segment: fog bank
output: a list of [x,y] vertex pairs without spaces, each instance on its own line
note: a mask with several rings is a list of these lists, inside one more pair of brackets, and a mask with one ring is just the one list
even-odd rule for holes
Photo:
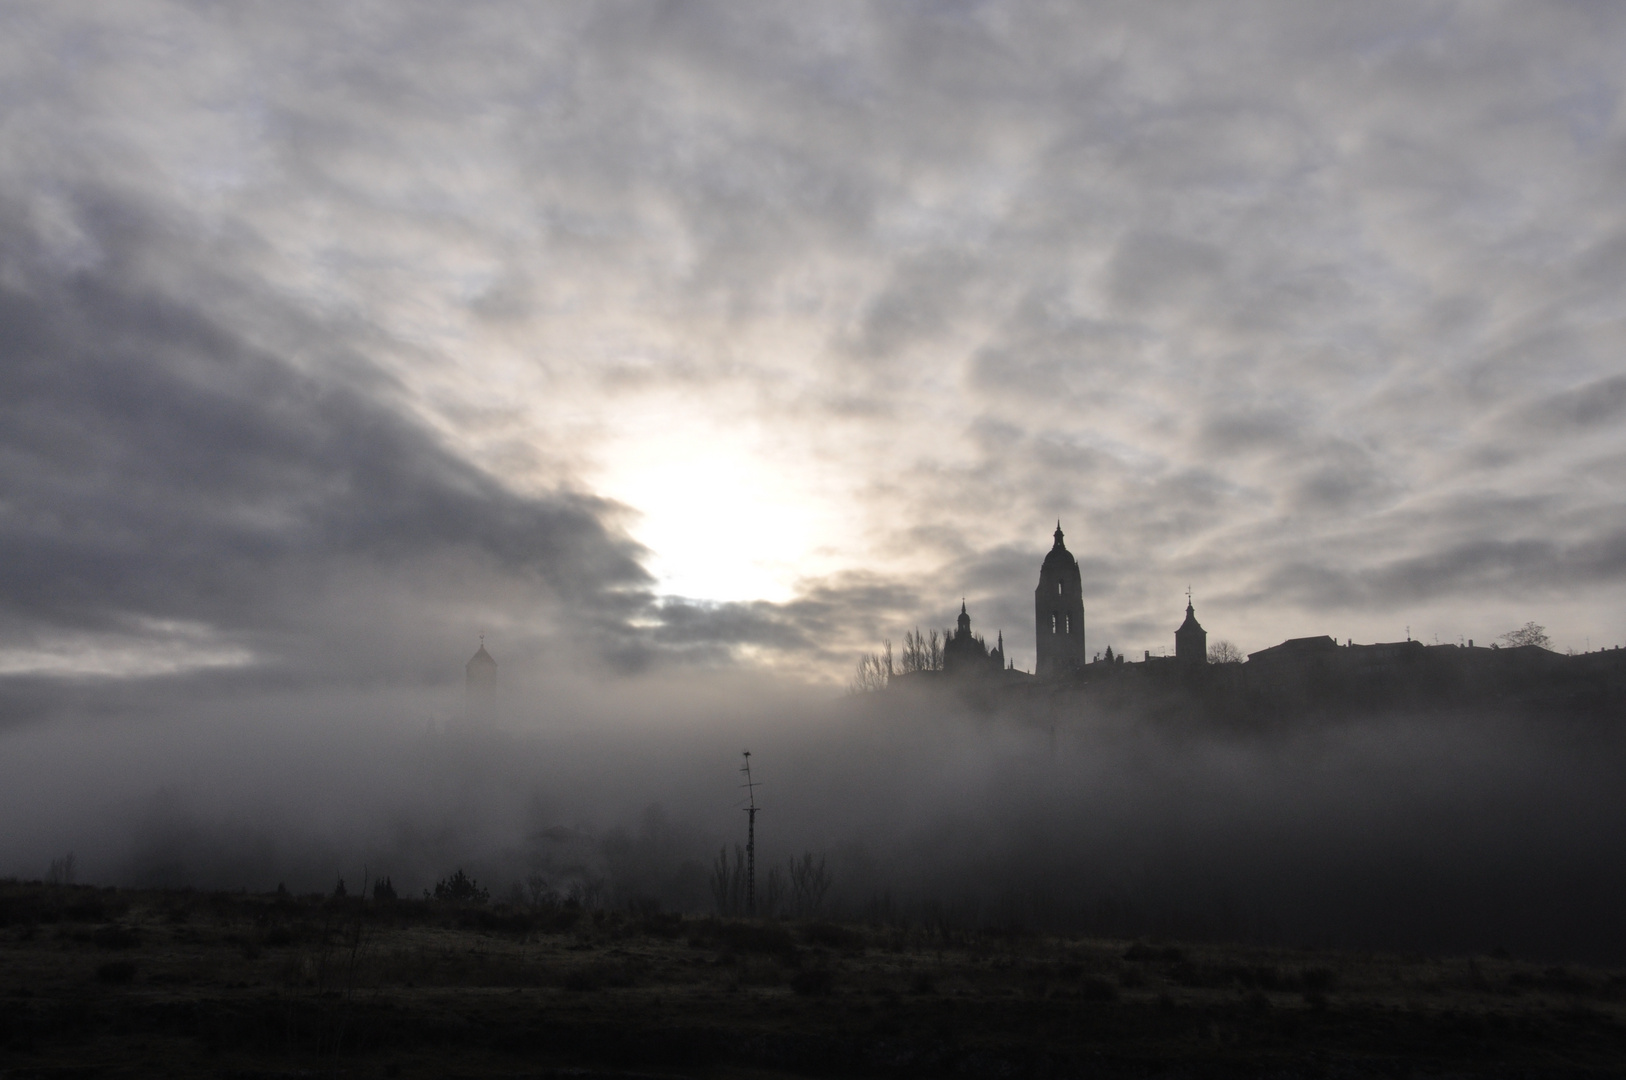
[[86,719],[11,730],[0,739],[0,874],[40,878],[52,859],[73,851],[81,881],[126,885],[322,892],[386,875],[408,896],[463,867],[503,898],[530,880],[592,903],[650,902],[689,912],[714,908],[709,878],[717,852],[745,840],[739,753],[749,747],[759,788],[758,875],[804,851],[825,857],[833,878],[830,914],[1079,930],[1123,936],[1210,937],[1430,951],[1510,949],[1517,955],[1602,962],[1626,960],[1626,938],[1610,902],[1626,882],[1617,854],[1626,835],[1626,796],[1618,783],[1626,741],[1603,726],[1465,716],[1393,717],[1267,733],[1177,730],[1138,718],[972,714],[948,698],[886,694],[830,701],[762,680],[637,680],[495,732],[469,733],[454,722],[404,718],[410,697],[313,706],[267,697],[173,710],[163,718]]

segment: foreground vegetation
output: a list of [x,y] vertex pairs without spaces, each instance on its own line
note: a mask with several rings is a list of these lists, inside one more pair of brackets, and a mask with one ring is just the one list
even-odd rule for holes
[[926,926],[754,922],[546,905],[523,907],[451,901],[122,890],[0,883],[0,1075],[442,1076],[447,1075],[1003,1076],[1410,1075],[1606,1076],[1626,1071],[1626,975],[1489,957],[1440,958],[1100,940]]

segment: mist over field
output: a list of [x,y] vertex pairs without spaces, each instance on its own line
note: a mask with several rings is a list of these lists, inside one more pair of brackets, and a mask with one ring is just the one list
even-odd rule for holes
[[1626,953],[1616,902],[1626,878],[1618,853],[1626,836],[1626,738],[1594,724],[1452,715],[1404,716],[1259,730],[1213,730],[1126,717],[1065,718],[966,711],[951,698],[897,692],[831,700],[757,679],[675,679],[638,682],[527,725],[483,734],[401,717],[405,701],[297,707],[275,696],[145,717],[40,726],[5,734],[0,790],[0,874],[39,878],[52,858],[74,851],[81,881],[124,885],[330,892],[341,876],[352,891],[385,874],[408,896],[463,867],[502,900],[539,875],[559,894],[610,907],[656,900],[667,910],[714,911],[709,879],[718,850],[745,841],[739,752],[750,747],[759,790],[758,877],[804,851],[826,858],[835,882],[824,913],[851,918],[1422,951],[1509,951],[1529,958],[1619,962]]

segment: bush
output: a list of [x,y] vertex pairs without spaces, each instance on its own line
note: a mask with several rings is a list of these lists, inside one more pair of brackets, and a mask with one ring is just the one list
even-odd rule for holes
[[808,944],[844,950],[861,949],[865,940],[859,933],[842,926],[824,922],[814,922],[801,927],[801,935]]
[[99,982],[119,985],[132,983],[136,972],[136,965],[130,960],[117,960],[103,963],[96,970],[96,977]]
[[1119,995],[1117,986],[1107,979],[1097,974],[1083,978],[1078,985],[1078,994],[1081,999],[1089,1001],[1106,1002],[1116,1001]]
[[573,992],[589,992],[598,989],[598,982],[593,972],[586,969],[575,969],[566,974],[562,982],[563,989]]
[[819,996],[828,995],[832,989],[832,976],[828,969],[814,968],[797,972],[790,980],[790,987],[795,994],[802,996]]
[[115,924],[99,928],[92,933],[92,941],[99,948],[109,950],[119,950],[137,947],[140,943],[140,936],[134,929]]
[[1144,962],[1162,961],[1167,962],[1179,962],[1185,959],[1185,952],[1177,946],[1158,947],[1149,945],[1143,942],[1136,942],[1122,955],[1125,961]]
[[446,902],[476,904],[484,904],[489,902],[490,896],[489,890],[481,887],[477,881],[458,868],[451,877],[442,880],[436,884],[432,894],[426,891],[425,898]]
[[1301,984],[1306,991],[1313,993],[1323,993],[1332,989],[1337,983],[1337,973],[1329,968],[1319,967],[1304,970],[1301,975]]
[[762,925],[749,923],[711,923],[708,928],[715,930],[715,934],[724,946],[738,952],[751,954],[794,955],[797,951],[794,941],[786,930],[779,926],[771,924]]

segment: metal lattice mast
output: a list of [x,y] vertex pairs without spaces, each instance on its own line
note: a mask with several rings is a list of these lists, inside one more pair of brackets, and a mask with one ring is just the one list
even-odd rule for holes
[[748,792],[748,805],[745,809],[748,815],[748,839],[746,847],[747,867],[746,890],[746,911],[748,916],[754,916],[754,825],[757,808],[754,801],[754,782],[751,775],[749,759],[751,755],[747,749],[743,754],[743,763],[741,771],[746,777],[745,787]]

